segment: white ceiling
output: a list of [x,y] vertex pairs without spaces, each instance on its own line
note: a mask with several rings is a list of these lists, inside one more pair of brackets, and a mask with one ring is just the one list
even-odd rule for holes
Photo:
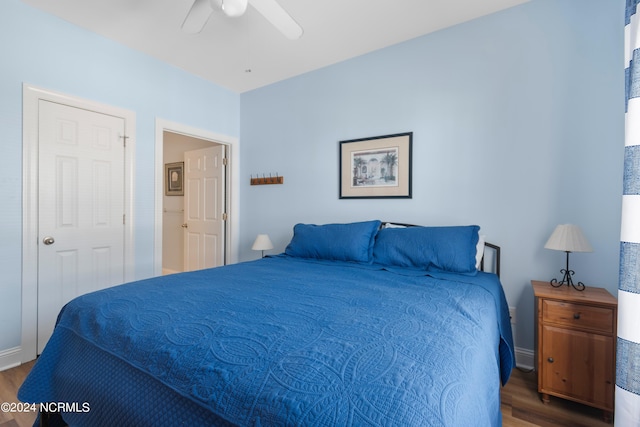
[[288,40],[250,6],[244,16],[232,19],[215,11],[201,33],[193,35],[183,33],[180,27],[194,0],[22,0],[23,2],[139,51],[143,52],[231,90],[240,93],[282,80],[485,15],[523,3],[527,0],[279,0],[280,5],[304,28],[304,35],[298,40]]

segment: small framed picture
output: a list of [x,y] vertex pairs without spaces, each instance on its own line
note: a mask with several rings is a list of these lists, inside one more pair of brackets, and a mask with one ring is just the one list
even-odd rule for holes
[[339,198],[412,198],[412,132],[352,140],[340,141],[340,191]]
[[165,164],[165,195],[170,196],[183,196],[184,194],[183,184],[184,166],[184,162],[177,162],[173,163],[169,163]]

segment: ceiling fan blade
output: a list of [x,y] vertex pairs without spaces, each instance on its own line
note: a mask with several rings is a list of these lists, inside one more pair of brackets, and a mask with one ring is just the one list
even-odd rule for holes
[[186,16],[181,28],[185,32],[191,34],[199,33],[204,27],[213,11],[210,0],[195,0],[187,15]]
[[303,33],[303,29],[295,21],[277,2],[276,0],[249,0],[249,3],[274,26],[289,39],[295,40],[301,37]]

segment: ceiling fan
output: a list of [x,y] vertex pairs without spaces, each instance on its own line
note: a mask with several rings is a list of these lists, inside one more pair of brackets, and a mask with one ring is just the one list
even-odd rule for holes
[[203,28],[207,22],[213,11],[220,11],[229,17],[237,17],[241,16],[245,13],[248,3],[254,8],[282,33],[289,39],[294,40],[300,38],[303,33],[302,29],[284,9],[280,6],[276,0],[195,0],[186,17],[182,25],[182,30],[187,33],[199,33]]

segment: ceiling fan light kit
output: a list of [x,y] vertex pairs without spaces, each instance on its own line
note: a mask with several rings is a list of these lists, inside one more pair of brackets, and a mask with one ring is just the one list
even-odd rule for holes
[[221,0],[221,8],[225,15],[231,17],[239,17],[243,15],[246,11],[248,3],[248,0]]

